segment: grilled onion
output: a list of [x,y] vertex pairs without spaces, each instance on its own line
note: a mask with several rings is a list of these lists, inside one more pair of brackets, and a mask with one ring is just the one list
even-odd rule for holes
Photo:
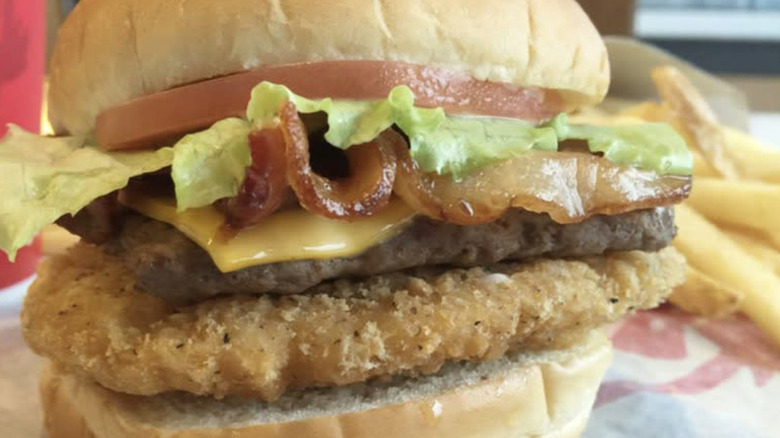
[[396,139],[393,143],[398,161],[398,173],[395,186],[395,193],[418,212],[437,220],[462,225],[487,223],[498,219],[510,208],[519,208],[538,213],[547,213],[558,223],[576,223],[598,214],[612,215],[679,202],[687,196],[691,186],[690,177],[660,176],[653,172],[623,166],[598,156],[582,152],[547,152],[535,151],[482,168],[460,181],[454,181],[448,176],[422,172],[411,158],[407,147]]
[[354,220],[371,215],[379,211],[388,204],[392,194],[396,171],[396,161],[392,146],[382,136],[366,144],[352,146],[346,151],[350,166],[350,176],[344,179],[332,180],[317,174],[311,169],[309,143],[306,130],[295,107],[291,102],[287,102],[280,111],[281,126],[286,146],[287,176],[290,185],[295,192],[301,205],[308,211],[326,217],[344,220]]

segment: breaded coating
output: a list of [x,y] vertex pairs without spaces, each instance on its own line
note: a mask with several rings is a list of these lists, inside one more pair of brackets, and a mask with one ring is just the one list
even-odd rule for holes
[[615,321],[631,310],[657,306],[684,278],[684,260],[672,247],[656,253],[627,252],[575,260],[539,260],[535,262],[498,264],[487,268],[379,276],[363,281],[340,281],[319,287],[314,294],[303,296],[240,296],[220,298],[177,309],[156,296],[136,290],[133,276],[120,261],[91,246],[80,243],[69,254],[46,260],[27,297],[22,316],[24,336],[33,349],[66,369],[86,376],[115,391],[145,395],[177,390],[217,396],[244,395],[273,401],[288,389],[349,384],[384,376],[435,373],[445,362],[495,360],[511,350],[562,347],[575,343],[593,328]]

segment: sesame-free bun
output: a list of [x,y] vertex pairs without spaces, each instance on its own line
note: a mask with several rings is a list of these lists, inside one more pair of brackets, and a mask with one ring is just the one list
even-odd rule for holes
[[50,66],[50,117],[56,132],[84,135],[93,131],[96,117],[101,111],[137,98],[188,83],[259,67],[326,60],[379,60],[398,61],[463,72],[479,79],[561,91],[568,108],[599,102],[605,94],[610,80],[606,48],[591,22],[575,0],[326,0],[132,0],[82,0],[61,28]]
[[45,424],[51,438],[295,438],[307,437],[328,438],[404,438],[408,437],[489,438],[577,438],[585,427],[601,378],[611,359],[611,348],[601,332],[594,332],[588,341],[571,350],[509,355],[497,361],[478,364],[451,364],[434,376],[291,393],[271,404],[243,399],[216,399],[173,393],[150,397],[125,395],[107,390],[91,381],[48,367],[41,377],[41,398],[45,414]]

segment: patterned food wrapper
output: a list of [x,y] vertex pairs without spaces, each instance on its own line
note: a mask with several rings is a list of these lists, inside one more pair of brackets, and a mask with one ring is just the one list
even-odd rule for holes
[[692,316],[670,306],[638,314],[615,327],[612,337],[616,352],[614,362],[600,389],[591,421],[584,436],[588,438],[647,437],[666,437],[695,438],[725,437],[759,438],[780,436],[780,357],[775,346],[751,322],[740,315],[721,320],[708,320]]
[[[780,354],[759,330],[741,315],[722,320],[706,320],[686,314],[669,305],[653,311],[640,313],[611,328],[616,351],[615,360],[602,385],[585,438],[760,438],[780,437]],[[37,373],[43,362],[24,346],[18,320],[24,283],[0,295],[0,435],[24,438],[42,437],[41,414],[36,390]],[[744,97],[724,83],[658,50],[631,40],[611,39],[609,43],[614,73],[611,99],[637,101],[657,98],[648,73],[655,65],[677,64],[707,96],[724,123],[741,128],[747,128],[748,113]]]

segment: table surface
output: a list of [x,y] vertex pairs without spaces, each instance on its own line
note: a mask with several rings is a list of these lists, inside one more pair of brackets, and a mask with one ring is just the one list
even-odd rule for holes
[[[615,360],[604,381],[585,438],[653,437],[696,438],[728,437],[759,438],[780,437],[780,355],[767,339],[748,321],[741,317],[718,321],[700,320],[666,305],[659,310],[641,313],[613,327],[612,336],[616,351]],[[0,437],[38,438],[43,436],[37,393],[37,375],[42,363],[23,343],[18,318],[24,293],[31,279],[0,292]],[[780,114],[758,114],[752,119],[754,135],[768,143],[780,146]]]

